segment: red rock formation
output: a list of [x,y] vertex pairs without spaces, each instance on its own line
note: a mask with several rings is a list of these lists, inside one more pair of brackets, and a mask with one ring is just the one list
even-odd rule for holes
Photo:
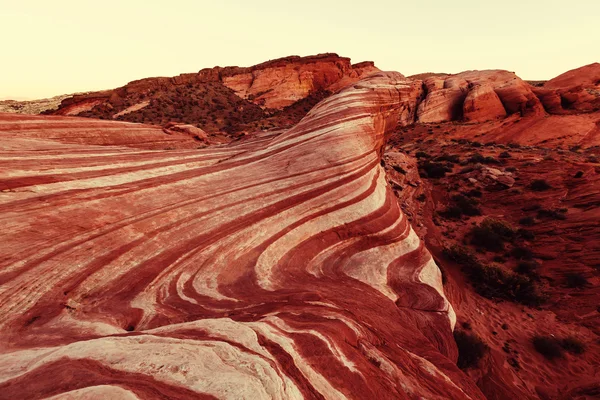
[[176,129],[163,129],[156,126],[113,121],[57,116],[41,116],[0,113],[0,131],[13,142],[19,140],[25,143],[30,140],[51,140],[62,143],[112,146],[123,146],[147,149],[185,148],[195,148],[200,144],[193,138],[194,134]]
[[68,392],[74,396],[129,397],[230,398],[483,399],[481,393],[455,366],[456,349],[452,339],[453,311],[444,296],[439,269],[402,212],[388,187],[380,161],[386,134],[400,121],[414,122],[415,84],[394,73],[380,73],[320,102],[298,125],[284,133],[217,148],[152,152],[121,148],[57,144],[49,139],[18,137],[18,129],[2,130],[0,166],[0,214],[4,228],[0,233],[0,390],[6,398],[43,398]]
[[592,112],[600,110],[600,63],[595,63],[572,70],[558,76],[545,83],[542,88],[536,88],[534,91],[542,101],[545,107],[548,112],[559,114],[588,112]]
[[[484,71],[467,71],[459,74],[447,76],[438,75],[425,79],[424,84],[427,90],[427,95],[420,105],[417,122],[432,123],[463,120],[465,108],[474,122],[479,122],[500,117],[504,114],[520,113],[522,115],[540,115],[544,113],[544,109],[541,103],[532,90],[531,86],[517,77],[514,73],[498,70],[488,70]],[[483,94],[482,90],[487,94],[481,99],[484,103],[474,115],[473,99]],[[498,102],[491,94],[490,89],[497,95],[503,106],[504,111],[500,109]],[[470,90],[477,90],[470,97],[468,104],[464,104]],[[486,90],[480,87],[491,88]],[[485,102],[490,102],[486,106]]]
[[221,80],[225,85],[233,90],[241,97],[268,108],[279,109],[290,105],[306,97],[312,93],[324,90],[336,91],[361,78],[378,70],[371,61],[352,65],[349,58],[340,57],[336,54],[321,54],[316,56],[301,57],[294,56],[270,61],[248,68],[227,68],[221,71]]
[[489,84],[485,84],[483,85],[476,85],[470,90],[463,104],[463,118],[469,122],[484,122],[489,120],[501,118],[506,116],[506,112],[500,98]]
[[544,85],[545,88],[556,89],[563,89],[578,86],[587,88],[600,87],[600,63],[593,63],[588,65],[568,71],[548,81]]

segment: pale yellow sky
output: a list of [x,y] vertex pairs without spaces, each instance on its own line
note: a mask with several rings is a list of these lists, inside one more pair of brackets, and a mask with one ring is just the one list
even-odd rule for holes
[[354,62],[372,60],[382,69],[399,71],[406,75],[431,71],[454,73],[469,69],[508,69],[527,79],[548,79],[570,69],[600,60],[600,0],[507,0],[490,2],[486,0],[386,0],[356,1],[306,0],[293,2],[278,0],[199,0],[100,0],[0,0],[0,37],[2,41],[0,67],[0,99],[10,97],[40,98],[66,93],[118,87],[132,80],[152,76],[168,76],[197,71],[205,67],[234,65],[245,66],[288,55],[306,55],[329,52],[351,57]]

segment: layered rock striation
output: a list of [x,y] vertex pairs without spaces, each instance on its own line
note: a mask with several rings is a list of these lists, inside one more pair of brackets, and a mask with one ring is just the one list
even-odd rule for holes
[[1,129],[0,156],[0,215],[4,228],[0,234],[0,392],[7,398],[44,398],[54,396],[129,398],[297,398],[482,399],[482,393],[455,367],[456,349],[452,336],[455,315],[443,292],[440,271],[403,213],[388,185],[380,163],[386,135],[399,124],[414,122],[416,110],[415,92],[420,86],[396,73],[378,73],[349,87],[317,104],[299,124],[279,135],[269,135],[234,144],[198,150],[148,151],[125,147],[62,143],[42,137],[19,137],[19,128]]

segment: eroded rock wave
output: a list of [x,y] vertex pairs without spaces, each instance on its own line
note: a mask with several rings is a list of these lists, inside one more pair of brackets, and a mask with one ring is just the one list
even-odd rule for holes
[[268,136],[230,146],[197,150],[145,151],[128,148],[62,144],[38,138],[19,139],[16,128],[4,132],[1,146],[0,215],[4,228],[0,234],[0,393],[7,398],[41,398],[64,395],[121,398],[329,398],[444,398],[483,398],[480,392],[455,366],[456,351],[451,332],[455,316],[443,293],[440,271],[400,210],[379,161],[387,132],[399,123],[414,121],[414,83],[395,73],[378,73],[319,103],[297,126],[278,136]]

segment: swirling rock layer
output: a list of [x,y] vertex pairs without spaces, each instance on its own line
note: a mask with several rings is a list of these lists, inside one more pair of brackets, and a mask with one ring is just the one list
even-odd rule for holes
[[455,316],[443,293],[440,271],[400,210],[379,163],[386,133],[400,121],[415,120],[414,84],[396,73],[380,73],[346,89],[317,105],[298,125],[278,136],[267,136],[236,145],[198,150],[148,151],[113,146],[101,147],[20,137],[18,128],[2,129],[0,168],[0,216],[4,227],[0,235],[0,398],[81,398],[87,396],[118,398],[361,398],[483,398],[478,389],[455,367],[456,350],[451,332]]

